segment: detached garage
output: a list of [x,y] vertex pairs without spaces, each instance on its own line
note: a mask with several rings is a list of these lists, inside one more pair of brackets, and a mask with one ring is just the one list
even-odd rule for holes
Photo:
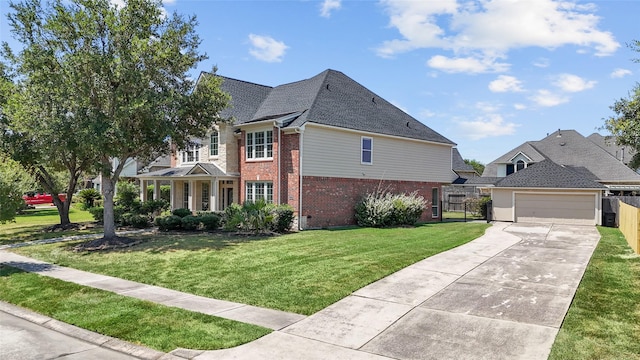
[[588,179],[572,169],[561,166],[547,160],[538,163],[498,181],[491,190],[493,205],[492,219],[498,221],[549,223],[586,225],[601,225],[601,202],[602,193],[605,188],[602,184]]

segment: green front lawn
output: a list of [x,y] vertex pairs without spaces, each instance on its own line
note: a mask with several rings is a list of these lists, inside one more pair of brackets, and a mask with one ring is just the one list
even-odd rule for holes
[[640,256],[635,255],[618,229],[601,227],[599,230],[602,236],[599,244],[594,253],[551,351],[550,359],[640,359]]
[[437,223],[408,228],[376,229],[360,228],[308,231],[270,238],[240,237],[224,234],[163,234],[145,238],[145,242],[125,250],[90,253],[74,253],[67,249],[74,244],[53,244],[14,249],[18,253],[61,265],[204,296],[308,315],[312,314],[347,296],[357,289],[427,257],[463,244],[482,235],[489,225],[481,223]]
[[12,303],[79,327],[166,352],[179,348],[210,350],[233,347],[254,340],[271,332],[269,329],[176,308],[161,305],[71,283],[31,273],[26,273],[10,267],[0,265],[0,300]]
[[[62,236],[68,236],[94,233],[102,230],[97,230],[65,231],[64,233],[54,232],[43,232],[42,230],[50,226],[60,223],[57,209],[53,206],[48,207],[41,207],[34,209],[26,210],[24,214],[16,216],[15,222],[8,223],[0,225],[0,245],[22,242],[27,241],[54,238]],[[72,207],[70,210],[70,220],[75,223],[93,222],[93,218],[89,212],[77,209]]]

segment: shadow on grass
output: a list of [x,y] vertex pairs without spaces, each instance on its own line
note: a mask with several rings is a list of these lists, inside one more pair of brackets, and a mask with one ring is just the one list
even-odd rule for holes
[[51,227],[49,225],[27,225],[12,229],[0,234],[0,245],[5,245],[24,242],[56,238],[92,234],[101,232],[102,228],[95,228],[83,230],[77,230],[58,232],[45,232],[44,229]]
[[[140,243],[126,248],[120,248],[81,252],[85,255],[90,255],[94,253],[121,253],[144,252],[151,254],[156,254],[177,251],[221,250],[245,243],[273,239],[273,236],[237,235],[230,233],[221,232],[209,233],[190,233],[184,232],[176,233],[170,232],[151,235],[129,236],[131,238],[142,241]],[[65,246],[65,250],[72,251],[80,242],[74,242]]]
[[46,263],[41,263],[21,262],[11,261],[7,262],[0,266],[5,266],[10,269],[14,269],[14,271],[9,270],[0,272],[0,276],[7,276],[13,274],[11,273],[25,272],[42,273],[40,272],[50,271],[54,269],[55,265],[50,264]]

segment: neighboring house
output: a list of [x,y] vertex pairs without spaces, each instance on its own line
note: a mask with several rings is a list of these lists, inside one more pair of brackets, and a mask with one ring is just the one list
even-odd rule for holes
[[[150,162],[145,162],[132,158],[127,158],[120,174],[120,179],[124,181],[130,181],[135,179],[138,174],[157,171],[171,167],[171,156],[160,156]],[[95,178],[91,180],[93,186],[96,190],[101,191],[102,179],[102,175],[100,174]],[[113,170],[119,165],[119,159],[115,158],[111,160]]]
[[598,133],[593,133],[586,138],[598,145],[617,159],[626,165],[628,165],[632,159],[635,154],[635,150],[633,148],[626,146],[617,145],[615,138],[608,136],[604,136]]
[[452,170],[452,149],[455,144],[340,72],[327,70],[309,79],[273,87],[223,77],[222,89],[231,95],[233,105],[220,115],[236,119],[233,125],[220,124],[204,139],[197,139],[190,148],[177,152],[174,167],[137,176],[144,185],[161,180],[171,181],[171,208],[187,208],[193,211],[208,210],[221,211],[231,204],[262,199],[279,204],[289,204],[295,209],[300,228],[315,228],[354,224],[354,206],[364,194],[378,190],[401,192],[417,192],[432,204],[422,220],[440,219],[440,200],[443,185],[450,184],[457,176]]
[[472,166],[466,163],[457,148],[453,148],[452,155],[452,164],[453,170],[458,177],[453,183],[452,185],[443,187],[443,207],[445,211],[465,211],[464,200],[469,197],[478,197],[478,191],[476,186],[464,184],[471,179],[476,178],[480,176]]
[[523,222],[547,222],[585,224],[602,224],[602,195],[640,191],[640,176],[626,166],[605,150],[574,130],[559,130],[538,141],[529,141],[513,149],[487,165],[482,177],[471,182],[481,186],[490,191],[493,202],[493,220]]

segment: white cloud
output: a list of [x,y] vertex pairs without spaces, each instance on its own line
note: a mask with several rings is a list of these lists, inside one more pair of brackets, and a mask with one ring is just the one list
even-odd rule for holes
[[333,10],[337,10],[341,8],[341,0],[324,0],[321,6],[321,16],[328,18],[330,17]]
[[551,107],[559,105],[568,102],[569,98],[565,96],[558,94],[552,93],[550,90],[542,89],[537,91],[535,95],[530,98],[535,103],[540,106],[547,107]]
[[250,34],[249,39],[252,47],[249,51],[250,54],[259,60],[267,62],[281,62],[288,47],[284,42],[278,41],[269,36]]
[[497,62],[495,59],[482,59],[474,57],[465,57],[451,58],[440,55],[435,55],[427,61],[427,65],[432,68],[440,70],[449,73],[468,73],[475,74],[484,73],[503,72],[509,70],[509,64]]
[[489,82],[488,88],[493,92],[522,92],[523,90],[521,85],[521,81],[516,78],[516,77],[504,75],[500,75],[496,80]]
[[165,5],[172,5],[176,3],[176,0],[162,0],[162,3]]
[[547,68],[550,64],[550,60],[547,58],[537,58],[532,64],[537,67],[542,68]]
[[588,81],[578,76],[571,74],[562,74],[557,76],[557,77],[553,84],[562,90],[566,92],[580,92],[592,88],[596,85],[597,81]]
[[512,106],[517,110],[523,110],[527,109],[527,106],[525,104],[517,103]]
[[500,109],[501,105],[493,104],[489,102],[481,102],[483,101],[475,103],[475,108],[479,110],[480,110],[485,113],[492,113],[496,112]]
[[614,70],[610,75],[611,78],[622,78],[629,75],[632,75],[632,71],[631,71],[627,69],[618,68]]
[[487,114],[472,121],[458,121],[458,127],[462,135],[472,140],[478,140],[489,137],[493,137],[511,135],[515,133],[516,129],[519,125],[511,122],[506,122],[500,114]]
[[[384,57],[392,57],[397,54],[423,48],[438,48],[453,52],[457,59],[476,58],[480,63],[484,59],[504,58],[511,49],[531,47],[540,47],[550,49],[571,45],[590,50],[598,56],[612,55],[620,45],[610,32],[598,29],[599,17],[594,14],[595,6],[557,0],[506,0],[474,1],[450,0],[428,1],[382,0],[381,2],[390,19],[390,27],[396,28],[400,34],[400,38],[383,42],[377,50],[378,55]],[[478,72],[475,66],[468,66],[471,71]],[[437,55],[431,60],[443,59]]]

